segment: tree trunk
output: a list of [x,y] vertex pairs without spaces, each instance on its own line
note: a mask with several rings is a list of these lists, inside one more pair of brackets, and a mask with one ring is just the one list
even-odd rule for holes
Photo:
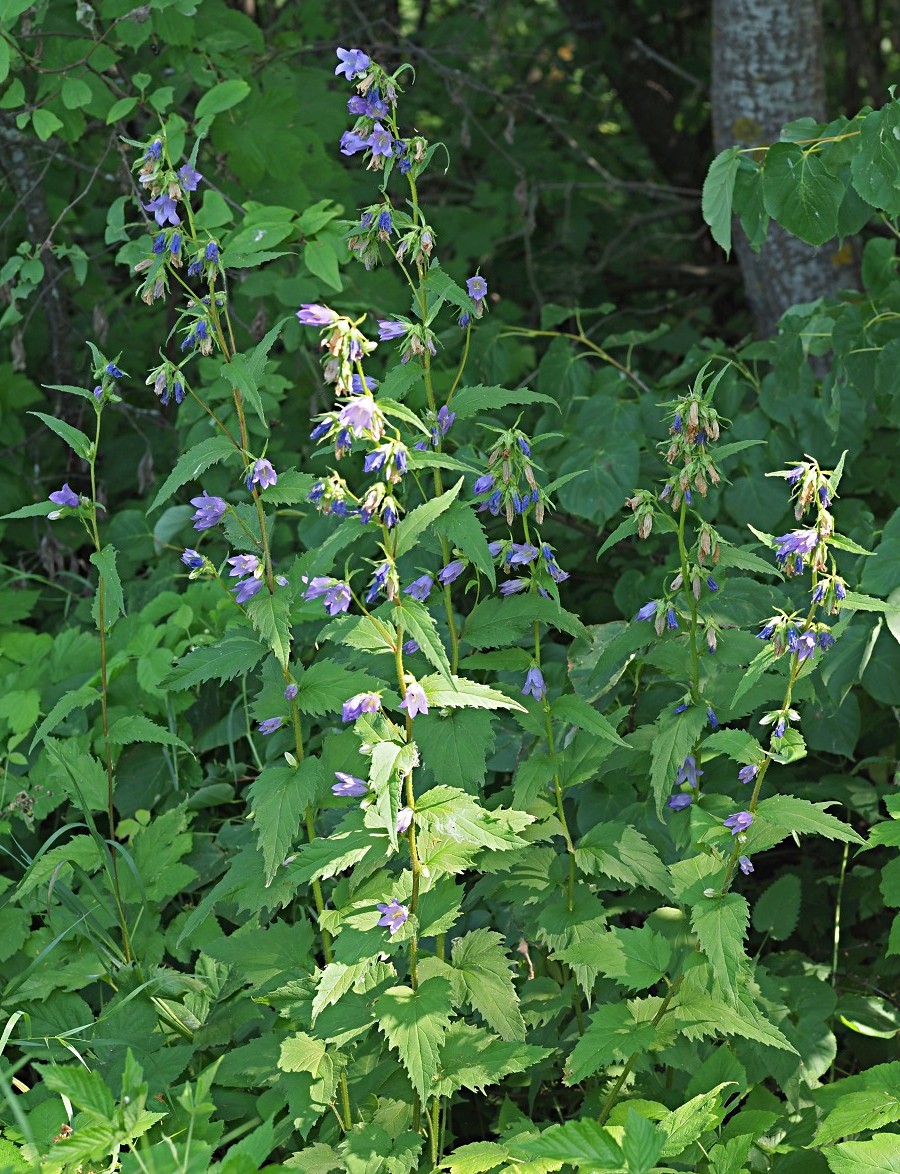
[[[713,0],[712,57],[712,109],[715,152],[736,144],[750,146],[778,141],[782,124],[806,115],[821,121],[826,119],[821,0]],[[740,229],[736,234],[735,247],[742,270],[747,297],[760,333],[767,337],[775,333],[780,315],[793,304],[808,302],[855,284],[850,250],[839,251],[835,242],[815,249],[771,223],[767,240],[758,255],[753,252]]]

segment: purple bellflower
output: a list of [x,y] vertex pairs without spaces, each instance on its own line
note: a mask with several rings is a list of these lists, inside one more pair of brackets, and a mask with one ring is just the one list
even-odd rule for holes
[[190,500],[192,505],[196,506],[196,511],[192,519],[194,529],[200,531],[213,528],[221,521],[227,509],[227,503],[218,496],[211,496],[204,490],[201,496]]
[[406,921],[410,912],[394,898],[388,904],[378,903],[377,908],[382,915],[376,924],[390,929],[391,936],[399,930]]

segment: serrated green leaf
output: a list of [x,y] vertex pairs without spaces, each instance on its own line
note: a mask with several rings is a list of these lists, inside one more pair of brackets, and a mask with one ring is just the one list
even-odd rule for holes
[[486,760],[495,742],[492,719],[488,711],[468,709],[429,713],[416,718],[416,739],[420,747],[424,761],[431,770],[437,783],[478,795],[486,776]]
[[820,156],[793,143],[780,142],[772,145],[767,153],[763,171],[763,193],[766,212],[789,232],[812,245],[821,245],[837,235],[837,216],[844,194],[844,183],[829,172]]
[[749,732],[736,729],[721,729],[710,734],[702,743],[703,759],[720,754],[724,754],[733,760],[743,764],[760,766],[765,760],[766,754],[759,742]]
[[842,1142],[833,1147],[825,1149],[825,1156],[832,1174],[898,1174],[900,1170],[900,1136],[896,1133],[882,1133],[874,1135],[870,1140],[859,1142]]
[[450,1022],[451,1000],[450,982],[445,978],[436,975],[421,983],[417,990],[402,986],[392,987],[374,1002],[379,1027],[391,1047],[397,1052],[415,1090],[423,1102],[428,1098],[439,1070],[440,1050]]
[[563,1081],[568,1085],[576,1084],[618,1060],[625,1059],[634,1052],[648,1050],[655,1040],[656,1030],[651,1021],[635,1022],[630,1006],[625,1003],[614,1003],[599,1007],[592,1015],[590,1022],[568,1059]]
[[216,435],[199,442],[179,457],[175,465],[156,495],[147,512],[152,513],[171,497],[174,492],[189,481],[196,479],[209,468],[237,452],[233,444],[224,436]]
[[479,928],[456,940],[452,946],[453,984],[458,1003],[465,998],[495,1032],[504,1040],[525,1040],[525,1024],[519,1009],[517,993],[513,985],[510,966],[501,935],[485,928]]
[[511,809],[486,810],[469,795],[445,786],[440,786],[431,789],[417,800],[415,812],[416,823],[429,835],[442,839],[448,839],[459,843],[501,851],[524,847],[526,843],[517,833],[533,822],[533,816]]
[[399,795],[402,778],[409,773],[418,765],[419,759],[415,743],[401,743],[383,741],[376,743],[372,751],[369,775],[369,787],[375,798],[374,810],[387,834],[392,848],[397,851],[398,843],[396,827],[397,814],[400,806]]
[[481,412],[497,411],[504,407],[512,405],[526,405],[536,403],[544,403],[558,406],[553,398],[542,393],[534,392],[527,388],[509,389],[497,386],[486,386],[478,385],[460,388],[454,396],[452,403],[453,410],[459,418],[471,417]]
[[524,706],[495,689],[455,675],[449,676],[449,682],[442,677],[434,674],[422,679],[420,683],[424,690],[430,706],[449,709],[462,708],[474,708],[490,710],[504,709],[526,711]]
[[109,732],[109,740],[112,745],[127,745],[146,742],[163,745],[180,747],[185,750],[189,749],[182,740],[144,715],[133,714],[118,718],[111,726]]
[[638,529],[638,517],[633,513],[617,526],[607,538],[597,552],[595,558],[598,560],[605,552],[624,538],[636,534]]
[[463,485],[463,481],[461,477],[454,486],[439,496],[428,500],[413,509],[395,528],[395,557],[399,557],[413,548],[422,534],[437,517],[452,505]]
[[699,705],[693,705],[680,714],[664,713],[657,722],[651,750],[651,770],[650,783],[657,813],[661,818],[678,773],[688,755],[693,753],[700,735],[707,723],[708,719],[705,708]]
[[87,435],[65,421],[38,411],[29,411],[28,414],[36,417],[55,433],[83,460],[89,461],[93,450],[93,443]]
[[759,897],[755,903],[752,916],[753,928],[760,933],[767,933],[776,940],[781,941],[786,940],[792,933],[798,920],[801,902],[801,881],[795,874],[784,874],[772,883]]
[[736,706],[738,702],[757,682],[765,672],[775,664],[777,657],[771,644],[768,644],[756,655],[747,667],[735,692],[731,702],[732,707]]
[[664,1144],[664,1136],[656,1125],[633,1110],[629,1111],[621,1144],[622,1152],[627,1165],[628,1174],[648,1174],[656,1164]]
[[704,1133],[719,1126],[725,1113],[721,1103],[723,1089],[735,1086],[730,1082],[724,1082],[709,1091],[694,1097],[659,1121],[657,1126],[666,1138],[660,1156],[666,1158],[674,1157],[681,1153]]
[[773,846],[792,833],[821,835],[826,838],[861,845],[865,843],[862,837],[846,824],[824,810],[829,804],[818,804],[788,795],[775,795],[762,801],[758,806],[754,823],[748,831],[747,853]]
[[287,667],[290,658],[291,646],[290,613],[290,599],[284,591],[278,591],[273,595],[264,589],[250,600],[246,607],[247,613],[254,628],[276,656],[283,668]]
[[573,966],[588,965],[627,990],[636,991],[645,990],[659,982],[668,967],[671,957],[671,948],[667,939],[647,926],[637,928],[615,929],[601,933],[591,940],[580,942],[559,952],[555,955]]
[[[98,570],[100,576],[92,607],[92,616],[98,628],[104,627],[106,631],[110,631],[118,617],[125,614],[124,596],[116,564],[116,549],[108,544],[102,550],[91,554],[90,561]],[[101,626],[101,603],[103,611],[103,622]]]
[[744,941],[749,920],[749,908],[745,897],[735,893],[729,893],[722,896],[703,899],[691,909],[691,925],[698,938],[700,946],[710,963],[716,987],[732,996],[737,990],[739,973],[748,962],[744,949]]
[[318,759],[307,757],[300,762],[297,768],[286,766],[267,766],[255,779],[248,792],[257,843],[263,855],[266,886],[270,885],[276,873],[282,866],[301,828],[302,816],[308,806],[312,805],[323,780],[322,766]]
[[299,1032],[282,1041],[278,1061],[278,1068],[286,1072],[308,1072],[315,1077],[326,1054],[326,1045],[322,1040],[316,1039],[303,1032]]
[[444,646],[439,636],[434,618],[423,604],[405,596],[401,596],[393,608],[392,617],[398,630],[403,629],[415,640],[426,659],[440,672],[447,682],[451,681],[450,663]]
[[40,1065],[39,1069],[43,1084],[51,1090],[68,1097],[78,1108],[103,1118],[112,1118],[115,1112],[115,1100],[98,1072],[88,1070],[80,1065]]
[[496,587],[496,576],[494,564],[484,530],[471,505],[457,501],[435,522],[435,531],[442,535],[481,571],[489,581],[492,587]]
[[577,616],[563,609],[553,599],[546,599],[536,594],[529,593],[502,599],[490,598],[478,603],[468,617],[461,634],[461,640],[476,648],[495,648],[515,642],[523,635],[531,631],[534,621],[545,623],[571,635],[588,638],[588,631]]
[[554,719],[562,720],[605,740],[626,748],[633,749],[620,736],[610,722],[581,697],[576,694],[567,694],[556,699],[551,706],[551,712]]
[[850,1135],[877,1130],[900,1120],[900,1098],[894,1090],[872,1088],[842,1096],[819,1127],[812,1143],[816,1146],[824,1146]]
[[447,1097],[462,1088],[483,1092],[488,1085],[498,1084],[504,1076],[528,1070],[551,1054],[551,1049],[530,1046],[520,1042],[510,1042],[502,1040],[477,1027],[461,1022],[455,1022],[450,1026],[441,1049],[440,1073],[435,1086],[435,1096]]
[[513,1137],[507,1144],[509,1155],[514,1158],[544,1158],[556,1164],[562,1162],[595,1170],[621,1171],[624,1161],[623,1153],[609,1129],[588,1117],[550,1126],[537,1136]]
[[294,673],[298,689],[296,704],[302,713],[319,717],[340,711],[343,702],[358,693],[376,690],[381,683],[367,673],[351,669],[327,659],[318,659],[300,673]]
[[252,636],[239,633],[231,633],[216,644],[193,649],[178,661],[164,681],[165,687],[177,690],[188,689],[209,680],[216,679],[222,684],[252,670],[267,652],[266,648]]
[[67,717],[76,710],[85,709],[89,705],[100,699],[100,692],[93,685],[84,685],[65,694],[50,711],[41,723],[34,735],[30,747],[30,752]]
[[610,822],[596,824],[581,838],[576,848],[576,865],[589,875],[600,873],[629,886],[643,886],[651,888],[667,896],[672,893],[667,871],[656,850],[643,835],[630,825]]

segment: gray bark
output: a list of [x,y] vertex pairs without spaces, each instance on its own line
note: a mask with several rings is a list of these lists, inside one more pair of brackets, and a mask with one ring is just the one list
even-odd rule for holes
[[[823,122],[826,118],[821,0],[713,0],[712,57],[712,111],[715,152],[736,144],[751,146],[777,142],[783,124],[806,115]],[[772,223],[767,240],[759,254],[754,254],[739,227],[735,235],[735,246],[750,306],[760,333],[767,337],[775,333],[780,315],[793,304],[808,302],[856,284],[853,270],[833,243],[817,248],[803,243]]]

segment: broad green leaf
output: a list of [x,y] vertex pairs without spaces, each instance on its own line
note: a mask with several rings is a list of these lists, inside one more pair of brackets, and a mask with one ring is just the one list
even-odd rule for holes
[[395,528],[395,557],[399,557],[413,548],[421,535],[436,518],[451,506],[463,485],[463,481],[461,477],[454,486],[438,497],[430,499],[413,509]]
[[665,713],[657,720],[651,751],[651,768],[650,783],[657,813],[662,818],[666,803],[673,789],[678,770],[682,767],[687,756],[693,753],[700,735],[708,721],[705,708],[700,705],[693,705],[680,714]]
[[98,1072],[89,1070],[79,1065],[40,1065],[39,1070],[43,1084],[48,1088],[69,1098],[77,1108],[105,1118],[113,1117],[115,1110],[115,1100]]
[[777,879],[763,891],[756,901],[753,909],[752,920],[754,929],[759,933],[768,933],[774,940],[781,941],[788,939],[795,929],[799,915],[801,903],[801,881],[795,874],[787,873]]
[[655,1040],[656,1030],[651,1021],[636,1022],[628,1003],[614,1003],[599,1007],[592,1015],[588,1026],[566,1062],[564,1080],[567,1085],[576,1084],[618,1060],[625,1059],[634,1052],[640,1052],[649,1049]]
[[732,707],[736,706],[738,702],[776,662],[777,658],[773,648],[769,643],[755,656],[745,671],[731,701]]
[[436,1096],[448,1097],[461,1088],[483,1092],[488,1085],[498,1084],[504,1076],[529,1070],[552,1053],[550,1049],[531,1046],[520,1042],[502,1040],[479,1028],[457,1021],[450,1026],[441,1049],[440,1072],[434,1091]]
[[496,578],[494,562],[490,552],[484,530],[471,505],[457,501],[435,522],[435,531],[442,535],[481,571],[489,581],[493,588],[496,584]]
[[714,240],[725,250],[726,256],[730,256],[732,233],[733,200],[735,181],[741,158],[740,147],[730,147],[719,154],[712,162],[703,185],[702,200],[702,213]]
[[721,729],[710,734],[703,742],[702,747],[704,760],[708,757],[723,754],[741,764],[762,766],[766,756],[761,744],[748,732],[736,729]]
[[747,851],[751,853],[773,846],[793,833],[822,835],[826,838],[861,845],[865,843],[862,837],[844,822],[825,811],[828,804],[818,804],[788,795],[774,795],[759,804],[754,822],[747,834],[748,838]]
[[629,825],[613,822],[595,824],[579,841],[576,850],[576,865],[589,875],[601,874],[618,881],[627,886],[652,888],[666,896],[670,895],[671,889],[668,873],[656,850],[641,833]]
[[155,497],[147,512],[150,513],[157,509],[173,495],[175,491],[188,482],[196,479],[210,467],[224,460],[230,455],[238,451],[225,436],[216,435],[199,442],[179,457],[174,467]]
[[[116,565],[116,550],[110,545],[106,545],[101,551],[92,553],[90,557],[91,563],[98,568],[100,576],[92,607],[92,616],[98,628],[104,627],[107,632],[112,628],[119,615],[126,615],[122,587]],[[101,600],[103,609],[103,625],[100,618]]]
[[433,773],[436,782],[475,795],[479,794],[485,779],[487,757],[494,745],[494,736],[492,719],[488,711],[470,709],[459,709],[446,712],[434,711],[416,718],[415,733],[424,761]]
[[290,600],[287,594],[282,590],[272,595],[264,588],[260,593],[250,600],[247,606],[247,613],[253,626],[278,659],[283,668],[287,668],[291,650],[290,609]]
[[843,1137],[868,1131],[875,1131],[900,1120],[900,1098],[895,1090],[873,1088],[843,1095],[819,1127],[813,1142],[817,1146],[827,1145]]
[[598,560],[609,549],[624,538],[632,536],[637,533],[638,527],[638,519],[635,514],[631,514],[613,530],[600,547],[595,557]]
[[422,603],[403,595],[395,603],[392,614],[392,619],[398,630],[402,629],[414,639],[423,655],[441,674],[448,683],[451,679],[450,663],[446,651],[438,633],[435,619]]
[[[430,438],[432,429],[421,420],[418,414],[403,404],[379,393],[378,404],[384,414],[402,420],[413,428]],[[421,459],[426,454],[414,449],[407,456],[415,468]]]
[[482,412],[492,412],[511,405],[527,405],[535,403],[544,403],[556,406],[556,401],[550,396],[532,391],[528,388],[508,389],[502,387],[477,385],[458,389],[452,401],[452,409],[459,418],[474,416]]
[[248,792],[257,842],[263,856],[267,888],[283,864],[300,831],[303,814],[308,806],[312,805],[323,780],[321,763],[318,759],[304,758],[297,768],[281,765],[267,766],[255,779]]
[[344,701],[358,693],[376,690],[382,684],[365,672],[348,668],[331,660],[317,658],[308,668],[294,674],[299,688],[296,703],[302,713],[319,717],[340,711]]
[[469,795],[445,786],[440,786],[431,789],[417,800],[415,812],[416,823],[427,834],[440,839],[448,839],[460,843],[502,851],[525,847],[526,843],[517,833],[533,822],[533,817],[522,812],[509,809],[486,810]]
[[63,104],[69,111],[90,105],[93,95],[90,87],[83,79],[72,76],[67,76],[63,83],[61,95]]
[[707,1036],[741,1036],[797,1055],[796,1049],[756,1006],[742,989],[736,999],[726,999],[716,995],[691,990],[680,993],[671,1011],[675,1023],[685,1036],[692,1040]]
[[694,1097],[669,1114],[658,1122],[658,1128],[666,1138],[660,1156],[667,1158],[674,1157],[681,1153],[704,1133],[720,1126],[726,1110],[721,1106],[722,1090],[734,1086],[729,1081],[718,1085],[709,1091]]
[[897,149],[898,135],[900,131],[900,104],[896,100],[864,116],[860,128],[860,150],[851,158],[851,173],[853,185],[859,195],[874,208],[885,211],[892,217],[900,214],[900,160]]
[[578,694],[567,694],[558,698],[552,703],[551,710],[553,718],[564,721],[614,744],[633,749],[619,735],[607,718],[602,715]]
[[580,942],[559,952],[556,956],[572,965],[589,965],[627,990],[635,991],[646,990],[661,980],[671,960],[671,948],[667,939],[646,926],[638,928],[615,929],[601,933],[595,939]]
[[33,111],[32,119],[34,130],[41,142],[46,142],[54,133],[62,128],[64,124],[58,116],[45,108],[40,108]]
[[812,245],[821,245],[837,235],[837,217],[844,194],[844,183],[829,172],[818,154],[792,143],[780,142],[769,147],[763,171],[763,191],[765,206],[770,216],[789,232]]
[[423,981],[416,990],[402,986],[392,987],[376,1000],[374,1007],[379,1026],[391,1048],[397,1052],[415,1090],[423,1101],[428,1098],[439,1070],[440,1051],[450,1020],[450,1012],[452,1008],[450,982],[445,978],[436,976]]
[[489,598],[477,604],[469,615],[460,637],[474,648],[495,648],[516,642],[521,636],[531,632],[535,620],[545,623],[573,636],[588,637],[588,631],[577,616],[561,608],[554,600],[544,598],[536,594],[529,593],[502,599]]
[[831,1148],[826,1148],[824,1153],[832,1174],[898,1174],[900,1170],[900,1133],[878,1133],[869,1140],[858,1142],[842,1142]]
[[526,711],[524,706],[495,689],[454,675],[449,676],[449,683],[441,676],[434,674],[420,680],[430,706],[449,709],[460,708],[474,708],[491,710],[504,709]]
[[511,1138],[507,1145],[510,1156],[517,1159],[522,1157],[548,1159],[555,1164],[563,1162],[591,1170],[621,1171],[625,1158],[610,1130],[588,1116],[551,1126],[535,1137]]
[[425,287],[429,308],[427,324],[431,323],[444,302],[449,302],[462,310],[471,312],[473,307],[473,301],[468,295],[441,267],[435,258],[430,265],[425,278]]
[[377,963],[377,958],[373,957],[351,965],[334,962],[328,964],[320,974],[317,991],[311,1010],[313,1024],[322,1012],[328,1007],[336,1003],[353,988],[356,983],[362,981]]
[[279,337],[287,319],[283,318],[273,326],[251,352],[233,355],[230,361],[220,366],[220,374],[250,402],[263,425],[267,426],[267,419],[259,392],[259,386],[262,381],[271,348]]
[[182,740],[142,714],[132,714],[118,718],[111,726],[109,732],[109,740],[112,745],[127,745],[146,742],[163,745],[179,747],[187,751],[189,749]]
[[341,277],[337,254],[331,240],[327,236],[319,239],[306,241],[303,251],[304,263],[310,272],[333,290],[340,291],[343,287],[343,282]]
[[215,644],[193,649],[178,661],[165,681],[165,687],[177,690],[188,689],[209,680],[216,679],[222,684],[252,670],[267,652],[266,648],[251,635],[232,632]]
[[374,810],[387,834],[392,848],[396,851],[398,846],[396,823],[400,802],[400,790],[403,778],[419,764],[419,757],[415,743],[401,743],[382,741],[374,745],[371,757],[369,776],[369,786],[375,798]]
[[247,98],[251,91],[250,85],[242,79],[233,78],[219,83],[205,92],[198,102],[194,114],[195,120],[217,115],[230,109]]
[[628,1114],[621,1146],[629,1174],[648,1174],[655,1166],[664,1144],[664,1136],[656,1125],[632,1109]]
[[517,993],[513,985],[510,964],[500,934],[485,928],[479,928],[456,940],[452,946],[453,984],[457,1002],[466,999],[492,1029],[504,1040],[525,1040],[525,1024],[519,1009]]
[[326,1054],[326,1044],[322,1040],[316,1039],[303,1032],[300,1032],[283,1040],[281,1044],[278,1066],[284,1072],[309,1072],[315,1077],[318,1073],[319,1067]]
[[138,98],[129,96],[121,98],[114,102],[107,112],[106,119],[106,124],[109,125],[120,120],[128,117],[136,107],[138,102]]
[[749,919],[749,908],[746,899],[737,893],[729,893],[722,896],[705,898],[691,909],[691,925],[697,935],[700,946],[710,963],[716,987],[731,995],[736,991],[739,973],[748,961],[743,946]]

